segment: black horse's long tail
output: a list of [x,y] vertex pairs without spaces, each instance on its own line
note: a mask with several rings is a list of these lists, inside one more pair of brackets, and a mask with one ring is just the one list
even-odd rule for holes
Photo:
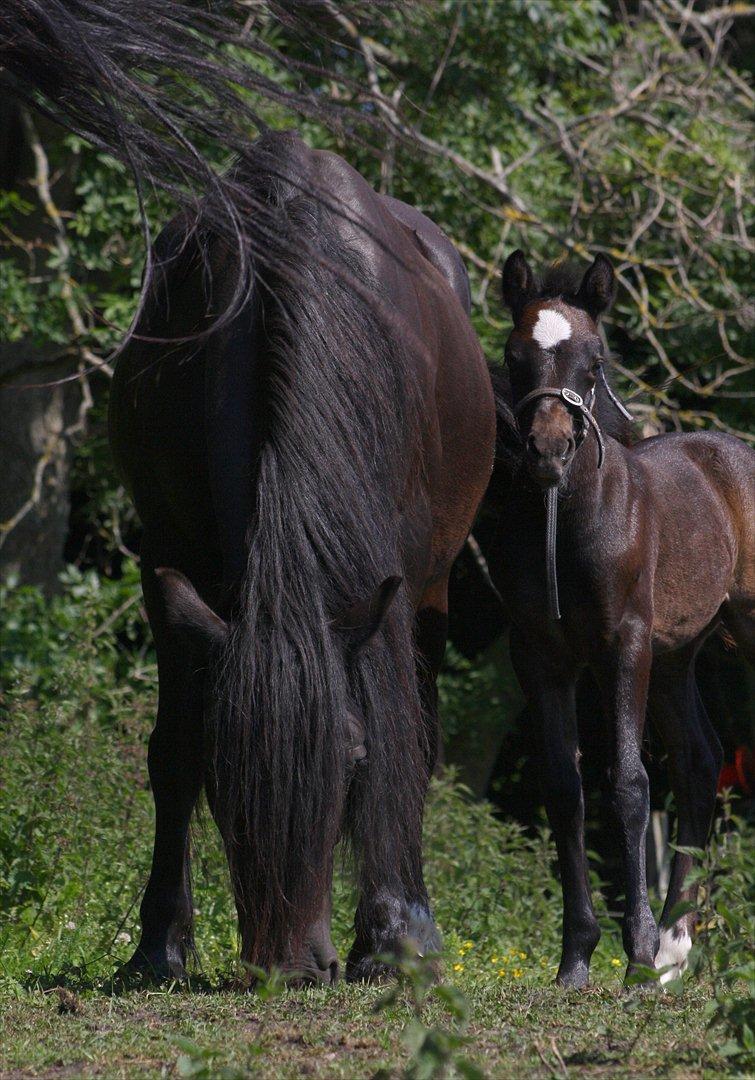
[[[125,164],[131,171],[139,193],[148,252],[149,232],[144,204],[153,188],[165,192],[191,223],[201,215],[203,226],[226,243],[230,260],[235,259],[235,288],[227,309],[219,315],[215,329],[233,317],[251,296],[255,265],[279,265],[290,254],[286,238],[277,233],[269,205],[259,200],[229,164],[235,160],[246,162],[245,174],[272,169],[270,161],[261,163],[255,136],[268,128],[258,110],[274,105],[299,115],[310,115],[358,139],[380,123],[374,116],[331,103],[306,82],[307,76],[326,73],[271,48],[260,29],[276,23],[316,43],[325,63],[337,24],[319,5],[294,5],[266,0],[253,13],[227,0],[205,5],[165,0],[5,0],[0,5],[0,90],[42,112]],[[371,10],[364,0],[337,0],[337,8],[369,20]],[[269,76],[271,69],[295,75],[287,81]],[[143,291],[145,297],[152,278],[148,262]]]

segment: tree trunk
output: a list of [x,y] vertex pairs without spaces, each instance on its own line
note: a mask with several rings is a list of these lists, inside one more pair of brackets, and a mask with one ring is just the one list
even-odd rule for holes
[[0,577],[6,581],[10,576],[21,583],[41,585],[48,594],[56,590],[58,573],[63,569],[63,552],[69,525],[69,481],[71,445],[65,430],[76,422],[79,391],[76,382],[54,387],[26,388],[28,384],[52,381],[70,373],[70,361],[36,370],[34,363],[25,363],[19,346],[0,348],[0,459],[3,479],[0,488]]
[[[81,431],[78,414],[83,389],[75,381],[52,387],[39,385],[56,381],[76,370],[76,354],[58,345],[40,346],[24,340],[0,345],[0,579],[16,578],[20,583],[41,585],[48,594],[56,589],[69,522],[70,505],[68,488],[71,458],[71,428]],[[0,100],[0,188],[19,191],[34,208],[30,213],[13,214],[8,224],[16,242],[4,246],[3,257],[13,259],[25,274],[47,273],[43,260],[56,241],[56,224],[40,191],[40,163],[36,162],[24,130],[22,114],[14,101]],[[71,176],[67,173],[54,176],[56,197],[63,208],[73,200]],[[58,129],[40,118],[37,129],[44,138],[54,138]],[[0,321],[0,343],[4,328]]]

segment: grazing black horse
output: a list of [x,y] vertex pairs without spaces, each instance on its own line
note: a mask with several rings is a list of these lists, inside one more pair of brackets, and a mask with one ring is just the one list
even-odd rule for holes
[[[689,854],[676,852],[659,934],[648,900],[645,867],[645,838],[649,812],[648,781],[640,754],[647,709],[665,744],[678,814],[678,845],[704,847],[714,808],[722,752],[695,685],[694,659],[705,637],[723,628],[751,662],[755,661],[755,453],[736,438],[717,433],[669,434],[634,443],[603,375],[603,353],[596,323],[614,298],[614,274],[609,260],[599,255],[581,280],[563,269],[537,284],[521,251],[505,263],[501,285],[515,324],[506,344],[506,374],[499,403],[498,459],[488,498],[500,516],[493,576],[512,613],[511,657],[535,718],[546,808],[557,846],[564,901],[563,949],[557,980],[562,986],[585,987],[599,929],[591,902],[583,835],[584,815],[575,709],[575,685],[581,669],[591,668],[597,680],[612,744],[610,776],[625,869],[626,898],[623,938],[630,966],[662,967],[664,981],[684,970],[695,922],[695,911],[672,915],[680,901],[695,904],[696,888],[684,884],[693,861]],[[546,588],[546,491],[557,491],[557,574],[561,619],[554,619]]]
[[359,174],[333,153],[312,151],[296,135],[268,133],[255,145],[254,167],[235,181],[249,186],[251,203],[267,206],[279,236],[277,252],[301,250],[287,265],[267,259],[241,312],[213,336],[197,336],[235,293],[224,243],[183,217],[170,224],[156,243],[154,282],[133,337],[118,360],[111,396],[110,428],[113,452],[143,521],[142,576],[145,601],[159,656],[159,709],[148,752],[156,810],[156,834],[151,874],[141,908],[142,933],[129,969],[182,977],[193,939],[188,833],[191,815],[203,786],[224,840],[237,905],[244,961],[266,968],[277,965],[307,980],[334,981],[339,968],[329,931],[333,848],[343,832],[357,858],[360,894],[347,976],[369,979],[382,971],[375,954],[394,952],[409,938],[424,952],[438,946],[422,874],[421,839],[423,802],[438,743],[435,680],[445,645],[448,576],[484,492],[492,468],[495,422],[490,376],[464,308],[469,298],[463,267],[447,238],[415,210],[377,195]]

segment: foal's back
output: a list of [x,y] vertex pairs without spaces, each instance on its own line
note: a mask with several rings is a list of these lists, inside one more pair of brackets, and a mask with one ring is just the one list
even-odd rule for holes
[[755,601],[755,452],[738,439],[723,433],[665,434],[639,442],[626,451],[632,473],[639,464],[652,502],[657,553],[654,590],[654,648],[656,652],[677,648],[702,634],[720,613],[728,621],[729,613],[734,621],[753,612]]

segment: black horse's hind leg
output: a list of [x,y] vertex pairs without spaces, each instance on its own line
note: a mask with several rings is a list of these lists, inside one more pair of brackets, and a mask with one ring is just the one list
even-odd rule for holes
[[[649,697],[649,714],[660,732],[667,752],[670,781],[676,803],[678,823],[676,843],[681,846],[703,848],[706,844],[715,807],[717,780],[722,761],[720,742],[708,719],[695,682],[693,657],[687,653],[657,660],[652,670]],[[697,885],[685,887],[685,881],[695,861],[691,855],[677,850],[674,856],[669,887],[661,919],[660,947],[655,959],[656,968],[669,968],[661,977],[662,983],[678,977],[685,969],[697,913],[693,910],[672,921],[671,912],[681,902],[695,904]]]
[[443,751],[441,726],[438,708],[437,679],[444,659],[448,629],[448,583],[447,579],[429,588],[415,616],[415,642],[417,657],[417,673],[421,699],[427,734],[427,751],[428,773],[431,777],[442,762]]
[[140,974],[154,979],[185,978],[187,954],[193,946],[193,910],[189,863],[189,823],[206,774],[203,740],[201,665],[190,644],[166,626],[164,602],[154,572],[154,564],[143,552],[142,579],[146,606],[157,649],[159,677],[159,702],[156,724],[149,741],[148,764],[155,805],[156,820],[152,867],[140,910],[142,927],[139,945],[130,961],[122,970],[123,975]]
[[580,769],[575,695],[576,673],[556,671],[527,645],[516,631],[511,631],[511,654],[516,673],[527,696],[536,730],[536,757],[539,764],[545,806],[556,843],[563,895],[563,925],[562,954],[556,982],[563,987],[584,988],[588,982],[591,956],[600,938],[600,931],[593,908],[589,884],[584,834],[584,800]]
[[641,748],[646,714],[651,655],[648,625],[643,619],[627,617],[625,629],[619,633],[616,646],[605,659],[598,674],[603,696],[606,717],[610,723],[613,740],[611,779],[613,806],[618,826],[623,858],[626,901],[622,930],[624,947],[629,960],[627,977],[639,967],[652,968],[659,945],[659,933],[649,904],[646,871],[646,837],[650,811],[649,780],[641,758]]
[[[381,954],[399,955],[404,947],[416,948],[422,955],[437,953],[442,946],[424,885],[422,865],[422,806],[410,824],[407,836],[406,822],[392,830],[389,823],[385,823],[386,832],[405,836],[404,848],[395,852],[395,865],[404,868],[403,879],[372,882],[363,887],[355,919],[356,937],[347,961],[346,974],[349,981],[371,981],[390,973],[391,967],[375,958]],[[425,727],[425,772],[422,778],[422,801],[441,754],[441,731],[438,713],[436,680],[444,657],[448,622],[447,607],[447,579],[434,584],[423,597],[415,619],[415,642],[418,680]]]

